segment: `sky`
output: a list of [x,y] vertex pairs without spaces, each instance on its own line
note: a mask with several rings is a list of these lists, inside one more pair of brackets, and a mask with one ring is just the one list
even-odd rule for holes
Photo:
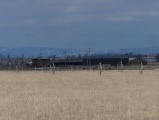
[[100,50],[115,49],[134,48],[159,46],[159,28],[158,24],[159,18],[159,0],[0,0],[0,47],[14,48],[21,47],[43,47],[60,48],[83,49],[91,48]]

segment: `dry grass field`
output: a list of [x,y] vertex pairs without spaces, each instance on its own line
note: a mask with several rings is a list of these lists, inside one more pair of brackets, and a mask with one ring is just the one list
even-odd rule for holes
[[142,75],[137,71],[126,71],[120,72],[113,70],[115,71],[104,71],[100,77],[99,73],[96,71],[59,71],[54,74],[47,72],[37,72],[33,71],[27,72],[19,72],[19,73],[8,71],[0,71],[0,120],[159,120],[159,70],[149,70],[145,71]]

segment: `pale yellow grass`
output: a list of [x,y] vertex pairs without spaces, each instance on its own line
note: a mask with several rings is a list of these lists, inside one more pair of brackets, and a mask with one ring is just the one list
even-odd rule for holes
[[63,71],[52,74],[48,72],[21,72],[17,74],[16,72],[8,72],[6,71],[0,72],[0,120],[159,120],[159,70],[152,71],[145,71],[142,75],[137,71],[126,71],[122,72],[114,71],[104,71],[100,77],[97,71]]

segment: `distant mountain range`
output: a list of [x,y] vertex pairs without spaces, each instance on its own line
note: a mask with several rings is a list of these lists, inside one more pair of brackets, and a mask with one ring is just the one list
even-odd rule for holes
[[[9,54],[11,56],[20,56],[24,55],[26,57],[32,57],[45,56],[43,57],[55,55],[61,57],[63,57],[65,55],[65,51],[67,55],[77,55],[81,54],[82,55],[86,54],[86,50],[70,49],[53,48],[49,48],[33,47],[24,47],[22,48],[0,48],[0,57],[7,56]],[[143,48],[127,48],[123,49],[123,53],[127,53],[132,52],[138,54],[146,54],[159,53],[159,47],[147,47]],[[96,50],[95,53],[99,53],[103,54],[104,52]]]
[[142,48],[128,48],[124,49],[124,52],[128,52],[126,53],[131,52],[138,54],[151,54],[155,53],[153,54],[159,53],[159,47],[146,47]]
[[20,56],[24,55],[26,57],[35,57],[44,56],[42,57],[57,55],[55,56],[63,57],[65,54],[66,51],[66,55],[76,55],[82,52],[81,50],[67,49],[55,48],[51,48],[35,47],[24,47],[22,48],[0,48],[0,57],[3,56],[7,56],[9,54],[11,56]]

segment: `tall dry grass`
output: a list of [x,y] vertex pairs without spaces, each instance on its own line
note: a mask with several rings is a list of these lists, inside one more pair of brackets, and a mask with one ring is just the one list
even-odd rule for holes
[[48,72],[19,72],[21,73],[2,71],[4,72],[0,72],[0,120],[159,120],[159,70],[155,70],[153,71],[145,71],[142,75],[137,71],[126,71],[122,72],[114,71],[104,71],[100,76],[97,71],[63,71],[52,74]]

